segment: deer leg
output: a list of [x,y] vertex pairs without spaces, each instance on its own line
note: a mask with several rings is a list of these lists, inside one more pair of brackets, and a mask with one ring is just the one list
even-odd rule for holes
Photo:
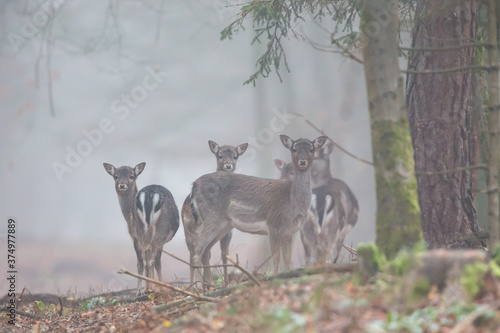
[[190,256],[189,260],[190,264],[190,284],[191,286],[194,282],[194,264],[193,255],[194,255],[190,250]]
[[281,245],[281,251],[283,256],[284,266],[285,270],[290,270],[291,266],[291,261],[292,243],[293,237],[291,236],[283,239],[282,238]]
[[328,257],[332,255],[328,253],[332,251],[332,249],[330,245],[329,247],[329,243],[327,235],[323,234],[324,229],[322,229],[322,231],[318,236],[318,256],[317,261],[318,263],[323,265],[327,263]]
[[220,244],[221,250],[222,262],[224,266],[223,268],[224,272],[224,286],[227,287],[228,285],[229,279],[228,281],[227,263],[228,261],[227,256],[229,253],[229,247],[232,236],[232,232],[230,231],[221,239]]
[[192,258],[193,270],[193,283],[195,283],[203,281],[202,267],[203,265],[201,258],[201,256],[196,253],[194,253]]
[[202,242],[196,243],[196,247],[193,251],[192,260],[194,274],[193,275],[193,283],[204,282],[204,278],[209,274],[208,270],[209,268],[203,266],[209,265],[210,253],[210,248]]
[[[144,271],[144,264],[142,254],[142,250],[137,239],[133,239],[134,250],[135,250],[137,258],[137,270],[139,275],[143,275]],[[142,279],[138,279],[137,290],[137,296],[138,294],[139,296],[142,285]]]
[[[208,266],[210,259],[210,251],[213,245],[221,239],[226,234],[231,230],[229,221],[220,221],[207,219],[202,222],[202,227],[199,231],[199,235],[193,245],[193,264],[196,266]],[[195,269],[194,283],[203,281],[201,267]],[[209,267],[205,267],[203,270],[203,276],[206,282],[211,282],[211,272]]]
[[207,248],[204,253],[202,257],[202,262],[204,267],[203,270],[203,280],[204,284],[212,285],[212,274],[210,266],[211,251],[210,248]]
[[311,246],[308,241],[307,238],[302,230],[302,228],[300,232],[301,240],[303,245],[305,256],[306,266],[310,265],[312,260],[311,259]]
[[[143,249],[143,262],[145,273],[144,275],[149,278],[150,276],[150,257],[149,252],[147,249]],[[146,280],[145,285],[145,292],[148,292],[150,289],[150,282]]]
[[352,228],[352,226],[350,225],[346,225],[339,233],[335,243],[336,249],[336,254],[334,258],[333,263],[336,263],[339,257],[342,247],[344,243],[345,238],[348,233]]
[[[156,252],[155,259],[154,263],[156,272],[158,277],[158,281],[162,281],[161,264],[161,259],[162,251],[161,249],[157,249]],[[152,275],[154,275],[153,273]]]
[[273,261],[273,266],[274,264],[273,270],[274,274],[278,273],[281,253],[280,252],[281,244],[279,234],[280,233],[275,230],[269,230],[270,247],[272,255]]

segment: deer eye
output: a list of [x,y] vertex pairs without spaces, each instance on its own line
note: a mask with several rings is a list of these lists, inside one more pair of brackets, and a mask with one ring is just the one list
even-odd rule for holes
[[238,157],[238,155],[236,153],[234,156],[234,159],[237,159]]
[[314,151],[314,149],[312,148],[308,151],[311,153],[315,152]]
[[218,158],[221,159],[222,159],[222,155],[218,155]]
[[297,152],[296,148],[292,148],[292,152],[295,153]]
[[134,176],[130,176],[129,179],[132,180],[134,179]]
[[117,180],[118,178],[118,176],[116,175],[114,175],[114,179]]

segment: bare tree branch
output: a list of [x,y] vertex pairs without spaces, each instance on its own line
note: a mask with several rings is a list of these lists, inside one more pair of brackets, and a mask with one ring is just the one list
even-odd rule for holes
[[47,78],[48,82],[47,85],[48,91],[49,107],[52,117],[55,117],[55,112],[53,92],[53,82],[51,66],[52,48],[52,35],[53,19],[48,23],[47,30],[46,50],[47,48],[46,62]]
[[[364,159],[361,158],[351,153],[341,146],[335,141],[329,137],[327,138],[337,147],[343,152],[347,154],[349,156],[357,160],[366,164],[374,166],[373,165],[373,163]],[[308,124],[322,135],[328,136],[325,132],[320,129],[305,117],[303,115],[296,113],[291,112],[289,113],[303,118],[306,122]]]

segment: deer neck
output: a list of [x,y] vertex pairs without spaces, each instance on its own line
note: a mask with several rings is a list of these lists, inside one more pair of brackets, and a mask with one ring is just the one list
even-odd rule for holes
[[312,194],[311,193],[311,170],[309,169],[305,171],[300,171],[296,170],[294,179],[292,183],[291,196],[291,200],[292,206],[296,210],[297,214],[307,215],[307,213],[311,203]]
[[127,222],[129,232],[132,236],[132,228],[133,222],[137,213],[135,201],[138,191],[135,185],[131,192],[124,194],[118,194],[119,203],[121,208],[122,213],[124,217]]

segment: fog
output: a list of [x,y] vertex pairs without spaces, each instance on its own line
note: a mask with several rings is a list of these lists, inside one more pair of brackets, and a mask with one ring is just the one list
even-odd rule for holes
[[[277,134],[313,139],[321,135],[294,113],[300,114],[318,126],[344,148],[364,159],[371,160],[370,128],[363,70],[361,65],[339,54],[317,51],[301,39],[290,38],[284,43],[290,72],[281,67],[282,84],[275,74],[257,80],[257,87],[242,84],[256,71],[255,63],[264,45],[252,45],[251,22],[230,41],[220,41],[220,31],[234,19],[238,8],[222,6],[221,1],[97,1],[59,1],[63,5],[39,25],[39,31],[27,34],[42,7],[50,1],[4,1],[1,5],[0,119],[1,155],[0,194],[2,269],[7,271],[7,219],[16,220],[16,249],[17,291],[25,287],[32,292],[87,293],[91,290],[107,291],[135,286],[135,280],[115,274],[122,267],[135,272],[135,253],[118,203],[113,180],[104,170],[102,163],[133,166],[141,162],[148,163],[137,181],[139,189],[152,183],[163,185],[172,192],[179,210],[194,180],[203,174],[215,171],[215,159],[208,147],[207,140],[233,145],[250,142],[249,150],[240,160],[236,172],[270,178],[280,176],[272,158],[290,159],[289,153],[281,144]],[[358,223],[345,240],[348,245],[374,240],[375,198],[373,168],[337,150],[332,155],[332,174],[349,184],[359,201],[360,213]],[[229,253],[252,270],[269,256],[268,238],[235,231]],[[189,267],[164,254],[162,259],[164,280],[189,279]],[[189,256],[181,226],[174,238],[163,249],[187,260]],[[302,35],[328,43],[328,34],[312,23],[297,27]],[[293,267],[304,266],[302,247],[297,237],[294,247]],[[217,244],[212,251],[212,263],[221,258]],[[2,279],[0,293],[6,293],[7,283]]]

